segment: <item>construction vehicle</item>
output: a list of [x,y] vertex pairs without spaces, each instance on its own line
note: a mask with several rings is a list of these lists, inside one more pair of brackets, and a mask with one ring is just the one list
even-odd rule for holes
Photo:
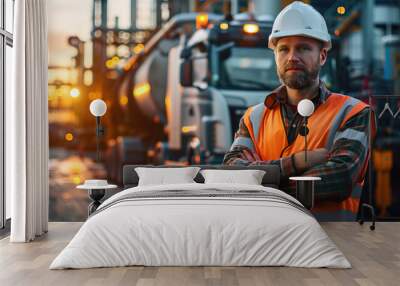
[[[134,103],[147,119],[155,124],[146,131],[153,136],[152,140],[146,140],[137,136],[121,136],[116,141],[112,155],[114,167],[107,166],[115,171],[108,171],[116,176],[124,163],[144,163],[163,164],[170,161],[188,164],[220,164],[225,153],[229,150],[241,118],[248,107],[264,101],[266,94],[280,85],[277,75],[273,51],[267,48],[268,36],[272,28],[273,18],[266,16],[256,18],[247,14],[240,14],[233,17],[192,13],[178,15],[173,18],[145,45],[142,57],[129,62],[127,68],[131,70],[124,79],[119,90],[119,97],[134,98]],[[157,138],[157,130],[161,130]]]

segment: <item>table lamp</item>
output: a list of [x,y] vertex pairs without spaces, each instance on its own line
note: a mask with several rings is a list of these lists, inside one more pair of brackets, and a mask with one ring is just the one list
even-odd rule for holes
[[99,153],[100,145],[100,135],[101,137],[104,133],[104,129],[101,125],[100,119],[106,112],[107,108],[106,104],[103,100],[99,99],[95,99],[97,100],[93,100],[90,104],[90,111],[92,115],[96,117],[96,154],[97,162],[100,162],[100,151]]
[[[314,204],[314,195],[315,181],[322,179],[319,177],[313,177],[307,176],[305,177],[290,177],[290,179],[296,181],[296,198],[308,209],[312,209]],[[307,162],[307,137],[309,130],[307,126],[308,122],[308,118],[313,114],[314,110],[314,105],[312,101],[308,99],[303,99],[298,103],[297,110],[300,115],[304,118],[304,122],[303,127],[299,129],[299,134],[305,137],[305,162]]]

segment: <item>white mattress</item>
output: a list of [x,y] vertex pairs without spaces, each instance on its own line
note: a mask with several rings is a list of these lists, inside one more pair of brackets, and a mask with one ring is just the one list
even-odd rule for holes
[[103,210],[89,218],[72,240],[51,264],[50,269],[104,267],[135,265],[156,266],[279,266],[350,268],[350,263],[326,234],[314,217],[289,204],[277,201],[258,198],[212,197],[194,197],[154,198],[134,200],[127,200],[112,204],[120,198],[134,192],[173,190],[204,190],[212,188],[220,191],[229,190],[261,190],[281,197],[299,204],[295,199],[276,189],[251,185],[213,184],[180,184],[173,185],[137,187],[126,190],[111,197],[100,206]]

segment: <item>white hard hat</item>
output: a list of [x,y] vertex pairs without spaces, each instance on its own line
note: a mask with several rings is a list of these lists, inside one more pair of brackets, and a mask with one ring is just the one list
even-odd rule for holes
[[323,16],[316,10],[312,6],[299,1],[296,1],[287,6],[279,13],[274,22],[271,34],[269,36],[268,46],[270,49],[274,49],[278,39],[283,37],[292,36],[303,36],[313,38],[321,41],[324,43],[324,47],[329,50],[331,47],[331,39]]

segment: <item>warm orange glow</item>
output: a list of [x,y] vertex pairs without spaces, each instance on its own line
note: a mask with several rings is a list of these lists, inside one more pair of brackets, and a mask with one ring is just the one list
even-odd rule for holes
[[92,91],[88,93],[88,97],[91,102],[93,100],[99,98],[101,97],[95,92]]
[[171,103],[171,96],[168,96],[168,94],[165,98],[165,102],[166,112],[167,117],[169,120],[172,116]]
[[203,28],[207,28],[208,24],[208,14],[198,14],[196,17],[196,28],[199,29]]
[[78,97],[79,97],[80,93],[79,89],[77,88],[72,88],[70,91],[70,96],[75,98]]
[[134,53],[137,54],[141,52],[144,48],[144,45],[142,44],[137,44],[133,49]]
[[113,67],[113,62],[111,60],[107,60],[106,63],[106,67],[110,69]]
[[120,105],[125,106],[128,104],[128,97],[125,95],[123,95],[119,97],[119,101]]
[[86,70],[84,73],[84,80],[83,80],[85,85],[88,86],[90,86],[93,82],[93,72],[90,70]]
[[49,123],[67,124],[72,125],[76,125],[79,123],[79,119],[76,113],[70,110],[63,110],[58,109],[55,111],[49,111],[48,115],[48,119]]
[[229,24],[224,22],[219,24],[221,25],[219,26],[221,30],[227,30],[229,28]]
[[256,24],[251,24],[247,23],[249,24],[244,24],[243,26],[243,30],[245,33],[252,34],[259,32],[259,26]]
[[77,160],[80,160],[74,158],[68,165],[68,172],[74,175],[76,175],[81,174],[84,166],[82,162]]
[[109,69],[113,69],[119,64],[120,60],[121,59],[117,56],[116,56],[112,57],[113,58],[107,60],[106,63],[106,67]]
[[147,82],[145,83],[143,83],[136,85],[133,91],[134,98],[135,97],[139,97],[150,92],[151,88],[149,83]]
[[118,76],[118,72],[115,70],[110,70],[112,71],[108,71],[106,74],[106,77],[109,79],[116,79]]
[[82,181],[80,177],[81,176],[73,176],[72,178],[72,182],[75,184],[80,184]]
[[117,63],[121,60],[120,59],[118,56],[114,56],[114,58],[113,56],[111,60],[116,64],[119,64]]
[[66,133],[65,136],[65,140],[68,141],[72,141],[74,138],[72,133]]
[[110,59],[106,61],[106,66],[108,69],[112,69],[115,68],[115,67],[118,62],[117,62],[112,59]]
[[183,126],[182,129],[182,133],[186,133],[193,132],[197,130],[197,126],[195,125],[190,125],[188,126]]
[[345,7],[343,6],[338,6],[337,9],[337,13],[341,15],[344,15],[346,11]]

